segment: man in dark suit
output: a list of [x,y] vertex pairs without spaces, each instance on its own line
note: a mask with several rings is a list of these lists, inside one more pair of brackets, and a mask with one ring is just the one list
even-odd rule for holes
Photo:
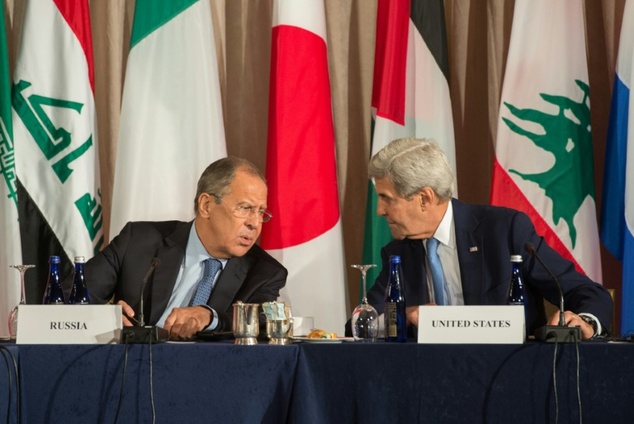
[[[522,255],[527,303],[527,334],[533,334],[534,330],[547,322],[542,299],[559,305],[559,290],[548,273],[524,248],[526,243],[531,242],[536,252],[561,283],[566,310],[564,316],[567,326],[580,326],[583,340],[609,333],[613,307],[610,295],[603,287],[577,271],[572,263],[559,255],[536,232],[528,216],[521,212],[503,207],[471,205],[452,198],[454,177],[445,155],[434,141],[408,138],[394,141],[377,153],[370,162],[369,173],[374,180],[378,198],[377,213],[385,217],[395,240],[382,249],[382,270],[367,298],[381,315],[384,307],[384,295],[389,273],[389,256],[400,254],[404,273],[408,323],[417,325],[419,305],[438,303],[453,305],[502,305],[506,303],[511,273],[510,255]],[[441,263],[444,282],[442,289],[434,292],[426,250],[431,237],[438,240],[437,252]],[[548,324],[555,325],[559,322],[559,311],[548,319]]]
[[145,291],[143,314],[148,324],[161,326],[168,330],[171,339],[189,339],[202,330],[232,330],[232,304],[239,300],[245,303],[259,303],[276,300],[286,281],[287,269],[255,244],[263,223],[272,218],[267,209],[267,187],[263,176],[253,164],[241,158],[229,157],[214,162],[205,170],[199,180],[195,202],[195,219],[191,222],[170,221],[162,222],[129,222],[106,248],[86,263],[85,270],[93,303],[106,303],[112,299],[123,307],[124,325],[132,325],[139,310],[141,283],[153,263],[158,265],[148,281]]

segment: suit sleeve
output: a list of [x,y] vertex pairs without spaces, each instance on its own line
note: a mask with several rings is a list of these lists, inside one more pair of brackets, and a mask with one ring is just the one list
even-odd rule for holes
[[374,307],[379,315],[382,315],[384,309],[385,293],[389,276],[389,271],[390,267],[389,262],[389,256],[386,251],[385,247],[381,249],[381,270],[374,283],[367,293],[368,303]]
[[[572,262],[564,258],[546,243],[544,239],[536,233],[530,219],[524,213],[518,213],[513,221],[513,234],[517,244],[517,251],[524,251],[524,242],[529,241],[533,244],[538,255],[560,283],[564,297],[564,309],[579,313],[590,313],[598,318],[603,328],[610,329],[612,321],[612,315],[613,303],[610,295],[605,288],[578,271]],[[524,263],[525,277],[528,283],[537,288],[544,298],[555,305],[559,304],[559,291],[556,284],[546,269],[529,254],[525,252]]]
[[[241,289],[238,293],[234,301],[240,300],[245,303],[261,303],[273,301],[278,299],[280,294],[280,290],[285,286],[287,278],[288,272],[283,266],[262,261],[251,270]],[[232,314],[233,308],[232,304],[225,310],[220,310],[220,308],[214,308],[218,316],[218,324],[215,331],[228,331],[232,330],[233,315]],[[260,323],[261,331],[263,330],[265,323],[263,314],[260,314]]]
[[87,284],[91,297],[91,301],[96,304],[104,304],[109,302],[115,293],[117,287],[119,275],[123,258],[130,242],[132,230],[130,222],[122,230],[105,248],[86,263],[85,270]]

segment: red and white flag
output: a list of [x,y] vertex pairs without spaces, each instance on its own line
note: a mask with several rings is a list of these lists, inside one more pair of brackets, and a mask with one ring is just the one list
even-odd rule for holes
[[342,334],[346,318],[346,306],[343,245],[338,195],[334,130],[328,69],[325,14],[323,0],[277,0],[274,6],[271,64],[268,138],[266,172],[269,189],[268,204],[274,218],[262,229],[261,246],[280,261],[289,271],[288,281],[281,296],[290,302],[294,316],[312,316],[316,327]]
[[492,186],[491,203],[521,210],[528,214],[538,231],[555,250],[575,264],[578,270],[597,282],[602,281],[594,183],[593,154],[583,5],[581,0],[554,2],[547,0],[516,0],[511,37],[502,94]]

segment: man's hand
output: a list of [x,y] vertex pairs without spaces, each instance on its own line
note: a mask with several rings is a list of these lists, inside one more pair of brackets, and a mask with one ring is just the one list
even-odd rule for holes
[[121,305],[123,314],[122,315],[122,322],[124,326],[131,326],[135,325],[138,321],[134,319],[135,313],[133,309],[124,301],[123,300],[119,300],[116,305]]
[[[412,306],[406,307],[406,313],[408,325],[412,325],[418,327],[419,315],[419,305],[415,305],[417,306]],[[437,305],[434,303],[429,303],[427,304],[421,306]]]
[[408,325],[412,325],[418,327],[419,310],[419,306],[417,304],[416,306],[412,306],[406,307],[406,314]]
[[[579,326],[581,330],[582,339],[585,340],[591,339],[594,335],[595,331],[593,327],[582,319],[580,316],[571,311],[564,311],[564,321],[567,326]],[[548,321],[547,325],[558,325],[560,312],[558,311],[552,315]]]
[[207,308],[199,306],[174,308],[167,318],[164,327],[169,333],[169,338],[173,340],[185,340],[190,339],[198,332],[206,328],[212,322],[212,312]]

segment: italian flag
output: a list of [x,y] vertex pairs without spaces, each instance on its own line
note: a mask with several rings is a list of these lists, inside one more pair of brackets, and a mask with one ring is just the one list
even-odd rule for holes
[[103,216],[101,201],[94,95],[94,70],[89,6],[87,0],[30,0],[26,2],[23,26],[12,86],[13,124],[15,148],[15,162],[18,184],[18,199],[24,263],[38,266],[26,274],[31,286],[40,290],[29,303],[39,302],[47,279],[49,255],[60,255],[62,262],[63,275],[71,273],[74,256],[80,255],[89,258],[103,246]]
[[532,219],[538,233],[543,236],[550,246],[575,264],[578,270],[598,282],[602,281],[596,211],[588,78],[583,5],[581,0],[554,2],[547,0],[517,0],[515,6],[509,51],[501,100],[491,198],[491,204],[506,206],[523,211]]
[[128,221],[147,220],[191,220],[194,216],[194,200],[197,182],[204,169],[212,162],[226,156],[226,144],[210,7],[207,0],[137,0],[136,4],[124,87],[114,180],[110,236],[114,238]]
[[[452,169],[456,170],[454,130],[448,81],[447,43],[443,0],[419,0],[401,1],[379,0],[377,14],[374,77],[372,97],[373,127],[372,156],[393,140],[405,137],[434,138],[446,154]],[[363,263],[379,265],[368,272],[368,288],[372,285],[380,271],[381,260],[380,251],[392,238],[384,218],[376,216],[377,198],[372,181],[369,182],[365,225]]]
[[343,248],[335,156],[335,143],[328,69],[325,14],[323,0],[279,0],[274,3],[273,18],[268,137],[266,171],[269,188],[268,204],[274,218],[262,228],[261,246],[280,261],[290,271],[282,297],[290,302],[294,316],[312,316],[316,327],[342,334],[346,320],[346,305]]
[[[6,321],[11,311],[18,303],[20,299],[20,278],[18,272],[10,267],[10,265],[22,264],[21,246],[18,219],[17,198],[11,104],[11,86],[5,24],[4,2],[0,2],[0,172],[1,176],[0,183],[0,323]],[[0,324],[0,338],[5,338],[9,336],[8,326]]]

